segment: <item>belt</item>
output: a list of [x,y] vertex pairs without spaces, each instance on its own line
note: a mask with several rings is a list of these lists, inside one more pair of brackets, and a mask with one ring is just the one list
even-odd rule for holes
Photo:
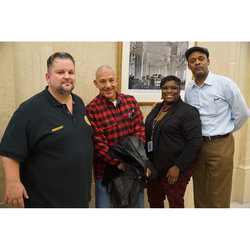
[[208,141],[215,140],[213,139],[218,139],[222,138],[227,137],[229,136],[229,132],[228,134],[221,135],[211,136],[202,136],[203,138],[203,140]]

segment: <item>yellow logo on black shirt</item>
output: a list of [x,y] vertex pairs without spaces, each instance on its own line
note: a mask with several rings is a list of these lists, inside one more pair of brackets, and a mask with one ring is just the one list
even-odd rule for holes
[[52,129],[52,132],[59,131],[57,130],[63,129],[63,125],[60,126],[56,128]]
[[90,126],[91,126],[91,124],[87,116],[85,114],[84,118],[85,122]]

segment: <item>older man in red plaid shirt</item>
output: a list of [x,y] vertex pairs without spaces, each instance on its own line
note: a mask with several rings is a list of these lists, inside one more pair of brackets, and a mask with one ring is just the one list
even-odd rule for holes
[[[111,203],[110,194],[105,185],[103,185],[102,181],[104,174],[105,168],[107,165],[116,166],[119,170],[124,170],[124,165],[117,160],[111,157],[108,153],[110,146],[118,143],[118,139],[125,136],[136,136],[140,138],[144,144],[145,140],[145,131],[142,113],[137,102],[133,96],[117,93],[117,79],[112,68],[106,64],[97,69],[96,78],[94,81],[95,86],[99,89],[100,94],[95,97],[87,106],[86,108],[88,116],[94,130],[94,134],[93,138],[94,144],[94,167],[95,189],[95,200],[96,208],[107,208],[111,207]],[[144,193],[140,192],[138,203],[136,207],[143,208],[144,206]]]

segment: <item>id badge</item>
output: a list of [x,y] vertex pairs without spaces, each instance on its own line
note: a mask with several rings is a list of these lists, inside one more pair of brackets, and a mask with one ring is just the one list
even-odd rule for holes
[[149,141],[147,144],[147,146],[148,152],[152,152],[153,150],[153,141]]

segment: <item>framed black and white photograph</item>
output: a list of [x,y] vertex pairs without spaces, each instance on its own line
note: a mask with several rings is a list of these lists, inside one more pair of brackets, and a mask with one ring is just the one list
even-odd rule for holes
[[187,63],[185,57],[185,51],[190,47],[194,46],[194,42],[189,42],[124,42],[120,44],[120,55],[119,59],[120,71],[117,75],[120,75],[120,91],[123,93],[133,95],[141,105],[149,105],[155,102],[161,101],[161,96],[160,83],[162,78],[168,75],[175,75],[181,79],[181,95],[183,98],[186,84],[192,79],[192,73],[187,68]]

